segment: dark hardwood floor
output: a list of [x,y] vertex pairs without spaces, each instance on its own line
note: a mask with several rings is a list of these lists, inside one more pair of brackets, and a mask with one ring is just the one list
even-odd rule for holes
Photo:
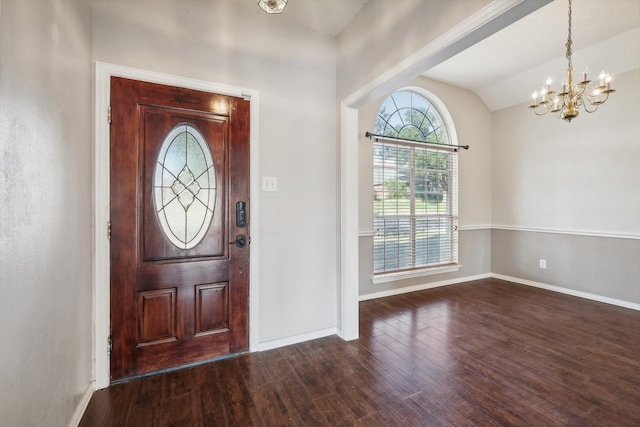
[[349,342],[330,337],[123,383],[95,393],[82,419],[81,426],[355,426],[640,426],[640,312],[494,279],[487,279],[360,303],[360,340]]

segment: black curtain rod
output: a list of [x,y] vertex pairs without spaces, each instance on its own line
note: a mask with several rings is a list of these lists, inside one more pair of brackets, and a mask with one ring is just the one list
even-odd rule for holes
[[467,150],[469,149],[469,145],[457,145],[428,142],[416,140],[395,137],[375,134],[368,132],[365,133],[365,137],[370,138],[375,138],[376,140],[381,139],[393,140],[397,141],[417,143],[432,145],[452,148],[456,149],[461,148]]

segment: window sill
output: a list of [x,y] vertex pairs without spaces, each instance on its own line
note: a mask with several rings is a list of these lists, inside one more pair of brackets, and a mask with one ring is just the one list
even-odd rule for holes
[[373,284],[387,283],[399,280],[414,278],[437,274],[440,274],[458,271],[462,265],[458,264],[453,265],[440,266],[400,272],[386,273],[373,276],[371,280]]

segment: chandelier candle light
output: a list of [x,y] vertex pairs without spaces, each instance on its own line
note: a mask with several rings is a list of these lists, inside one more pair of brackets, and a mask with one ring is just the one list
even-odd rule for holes
[[591,82],[588,78],[586,66],[580,83],[574,84],[572,62],[572,52],[571,23],[572,13],[571,0],[569,0],[568,23],[568,37],[566,45],[566,57],[568,61],[567,78],[562,80],[562,91],[557,93],[551,89],[552,81],[550,77],[546,80],[546,85],[541,90],[539,95],[536,90],[532,95],[532,104],[528,107],[534,110],[535,115],[543,115],[547,113],[558,113],[557,117],[569,122],[578,116],[580,107],[583,107],[586,112],[591,113],[595,112],[600,104],[605,103],[611,93],[616,91],[611,88],[611,76],[603,71],[599,74],[599,85],[593,88],[589,87]]

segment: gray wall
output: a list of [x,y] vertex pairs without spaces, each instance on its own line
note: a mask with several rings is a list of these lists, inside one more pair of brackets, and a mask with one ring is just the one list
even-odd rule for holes
[[2,0],[0,18],[0,344],[0,424],[7,426],[63,426],[69,423],[82,398],[90,388],[92,378],[91,217],[91,110],[91,13],[88,2],[83,0]]
[[[492,272],[508,276],[577,291],[633,303],[640,304],[640,240],[538,232],[503,230],[492,230]],[[547,269],[541,269],[538,264],[540,259],[546,260]]]

